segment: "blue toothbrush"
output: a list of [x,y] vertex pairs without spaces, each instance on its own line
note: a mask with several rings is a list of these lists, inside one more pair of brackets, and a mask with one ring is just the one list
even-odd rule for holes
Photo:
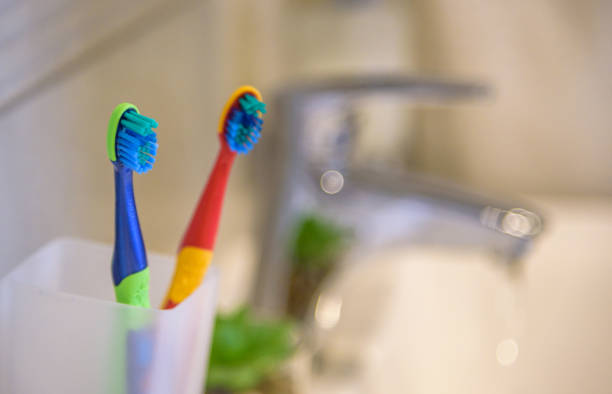
[[115,108],[109,121],[107,137],[107,151],[114,168],[116,202],[115,203],[115,241],[112,262],[112,275],[117,302],[144,307],[150,307],[149,294],[149,273],[146,253],[138,218],[134,197],[132,172],[144,173],[152,169],[158,147],[156,134],[152,129],[158,126],[156,121],[140,114],[138,109],[131,103],[122,103]]

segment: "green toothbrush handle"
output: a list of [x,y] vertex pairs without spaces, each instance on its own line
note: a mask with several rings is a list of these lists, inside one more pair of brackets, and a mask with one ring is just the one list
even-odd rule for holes
[[116,300],[121,303],[149,308],[150,307],[149,294],[149,269],[148,267],[140,271],[132,274],[126,277],[117,285],[115,287]]

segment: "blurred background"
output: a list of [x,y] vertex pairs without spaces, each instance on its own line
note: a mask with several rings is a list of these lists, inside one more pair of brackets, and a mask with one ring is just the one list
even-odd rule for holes
[[[154,172],[134,179],[140,218],[147,249],[173,255],[211,167],[218,147],[216,124],[226,98],[241,83],[259,87],[268,106],[263,138],[253,153],[237,161],[229,186],[214,261],[222,273],[218,329],[234,333],[214,336],[208,392],[317,393],[505,393],[530,391],[546,393],[609,392],[612,318],[612,249],[608,240],[612,234],[612,113],[607,107],[612,98],[611,2],[593,0],[578,2],[545,0],[534,2],[423,0],[152,0],[146,1],[0,0],[0,183],[4,185],[0,198],[0,275],[4,275],[43,243],[60,236],[74,236],[109,243],[113,241],[113,177],[104,149],[107,119],[117,102],[130,101],[158,120],[159,153]],[[260,344],[248,344],[239,338],[258,329]]]

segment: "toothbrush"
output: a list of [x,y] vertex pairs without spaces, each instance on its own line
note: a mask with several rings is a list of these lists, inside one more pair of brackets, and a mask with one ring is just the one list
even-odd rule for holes
[[121,303],[150,308],[149,293],[149,273],[146,252],[141,232],[134,197],[132,172],[144,173],[152,169],[158,147],[156,133],[151,129],[159,126],[155,120],[141,115],[137,107],[129,103],[122,103],[115,108],[109,121],[107,137],[107,153],[114,167],[115,190],[115,241],[112,262],[112,276],[115,289],[116,300]]
[[261,136],[261,129],[263,121],[263,115],[266,111],[261,95],[258,90],[250,86],[242,86],[234,92],[224,107],[219,125],[220,149],[213,169],[188,227],[180,245],[174,275],[165,299],[161,308],[168,309],[173,308],[195,291],[202,281],[212,257],[227,181],[235,158],[238,153],[245,154],[251,150]]

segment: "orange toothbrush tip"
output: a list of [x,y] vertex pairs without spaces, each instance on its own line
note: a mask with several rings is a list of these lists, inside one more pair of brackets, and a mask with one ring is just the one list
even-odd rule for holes
[[249,85],[245,85],[238,88],[230,97],[226,103],[224,107],[220,118],[218,131],[220,135],[225,131],[226,121],[227,123],[227,118],[233,107],[239,105],[238,100],[242,97],[247,94],[252,94],[258,101],[263,101],[261,94],[258,89]]

